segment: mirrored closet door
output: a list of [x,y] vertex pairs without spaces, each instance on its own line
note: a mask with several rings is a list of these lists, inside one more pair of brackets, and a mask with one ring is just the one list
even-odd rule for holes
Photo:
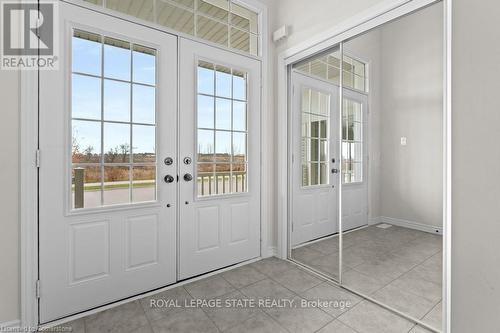
[[343,188],[342,197],[342,285],[354,290],[437,330],[441,329],[442,296],[443,168],[443,3],[438,3],[385,24],[343,43],[343,63],[352,71],[344,71],[343,88],[342,173]]
[[443,215],[443,78],[444,72],[443,3],[436,3],[344,41],[340,45],[292,65],[290,109],[292,134],[290,142],[291,160],[291,206],[290,259],[335,281],[348,290],[370,299],[432,331],[442,331]]

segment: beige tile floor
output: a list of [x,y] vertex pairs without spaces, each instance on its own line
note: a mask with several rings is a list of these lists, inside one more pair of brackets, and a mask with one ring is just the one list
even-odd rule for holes
[[[263,260],[145,298],[135,301],[62,325],[56,329],[71,327],[73,332],[82,333],[120,332],[135,333],[155,333],[174,332],[178,333],[215,332],[307,332],[368,333],[407,332],[416,333],[429,332],[390,312],[304,271],[292,264],[275,258],[268,258]],[[250,306],[210,307],[188,307],[184,306],[186,300],[217,300],[234,302],[240,300],[264,300],[270,302],[269,306],[254,307]],[[150,299],[176,300],[182,306],[154,308],[150,307]],[[283,300],[294,301],[293,306],[273,303],[272,302]],[[329,301],[328,306],[319,306],[317,300]],[[307,301],[314,302],[307,305]]]
[[[432,327],[441,328],[442,274],[442,240],[441,236],[410,229],[394,226],[387,229],[382,229],[375,226],[371,226],[344,234],[343,240],[343,283],[354,290],[371,297],[391,307],[421,320]],[[330,276],[337,278],[339,269],[338,260],[338,238],[334,237],[319,241],[296,249],[291,252],[293,258]],[[360,332],[364,332],[362,327],[353,324],[349,325]],[[354,318],[354,310],[347,318]],[[401,332],[402,327],[394,331]]]

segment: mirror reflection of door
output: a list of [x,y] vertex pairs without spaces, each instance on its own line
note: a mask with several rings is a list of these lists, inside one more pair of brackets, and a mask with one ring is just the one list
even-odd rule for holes
[[364,226],[368,225],[368,174],[367,170],[368,150],[366,141],[368,110],[367,95],[359,91],[348,89],[344,89],[343,93],[342,128],[342,208],[342,231],[346,232]]
[[337,279],[339,271],[338,250],[337,183],[339,179],[337,172],[339,156],[336,152],[338,115],[338,86],[295,71],[292,77],[294,93],[292,101],[293,119],[293,137],[292,141],[293,159],[292,257],[312,268]]

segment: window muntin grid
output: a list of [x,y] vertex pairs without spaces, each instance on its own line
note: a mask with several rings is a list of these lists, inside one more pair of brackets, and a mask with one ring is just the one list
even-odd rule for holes
[[342,168],[343,182],[344,184],[363,183],[363,104],[344,97],[343,103],[342,144]]
[[[294,68],[299,71],[331,82],[338,85],[340,84],[340,51],[336,51],[327,55],[319,57],[297,65]],[[366,64],[347,55],[344,55],[343,69],[343,86],[352,89],[364,92],[368,92],[367,78],[368,76]]]
[[72,36],[71,107],[71,157],[72,161],[71,204],[72,209],[94,208],[112,205],[156,201],[156,50],[133,43],[75,29]]
[[330,139],[330,95],[313,89],[304,87],[302,90],[301,101],[301,155],[302,177],[302,187],[305,187],[329,184],[329,176],[328,167]]
[[258,45],[260,37],[259,20],[259,14],[240,5],[230,0],[146,0],[142,1],[130,0],[83,0],[100,6],[162,25],[180,32],[188,34],[234,49],[254,55],[259,55]]
[[247,73],[236,69],[218,65],[204,61],[198,61],[197,87],[197,196],[201,197],[248,192],[248,126]]

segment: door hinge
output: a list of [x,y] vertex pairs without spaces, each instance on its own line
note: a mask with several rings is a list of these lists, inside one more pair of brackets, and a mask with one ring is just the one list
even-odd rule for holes
[[36,298],[39,299],[40,299],[40,280],[37,280],[36,283]]
[[36,151],[35,161],[37,169],[38,168],[40,168],[40,151],[38,148]]

